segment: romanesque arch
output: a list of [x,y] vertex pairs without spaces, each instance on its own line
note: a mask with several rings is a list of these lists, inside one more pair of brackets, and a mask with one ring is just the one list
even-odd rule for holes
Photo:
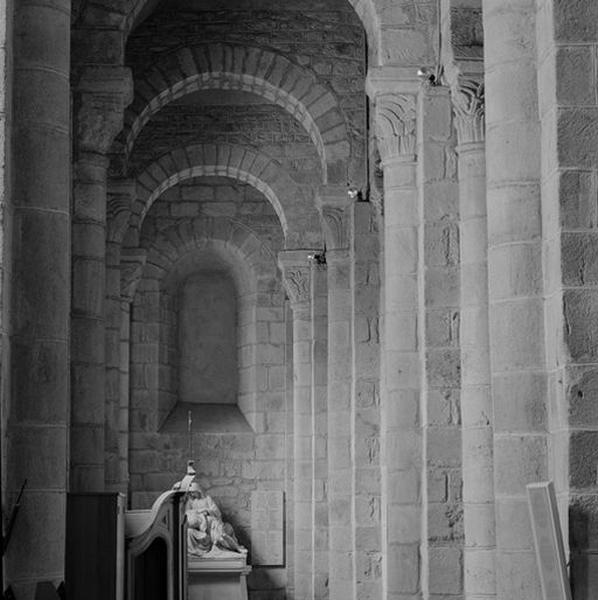
[[244,147],[225,144],[199,144],[181,148],[164,155],[137,177],[137,199],[133,206],[131,221],[132,226],[139,230],[144,218],[152,204],[164,191],[186,179],[204,176],[224,176],[248,183],[263,193],[272,204],[279,218],[284,234],[287,247],[305,247],[306,242],[318,248],[321,243],[321,234],[317,210],[305,190],[299,186],[268,156]]
[[[176,328],[176,313],[173,300],[181,282],[198,270],[206,267],[205,257],[218,257],[220,263],[232,277],[235,285],[238,305],[238,364],[239,382],[237,402],[238,406],[256,433],[260,433],[260,425],[263,421],[258,413],[267,409],[258,402],[255,372],[259,365],[263,366],[272,358],[273,345],[257,335],[257,328],[281,328],[284,321],[283,298],[275,256],[267,241],[263,240],[246,225],[228,217],[212,218],[199,217],[165,228],[153,239],[142,243],[148,255],[133,302],[131,361],[132,384],[131,395],[131,432],[158,436],[160,427],[177,402],[178,394],[171,384],[176,376],[177,362],[162,346],[172,337],[172,328]],[[278,348],[280,362],[284,360],[284,344]]]
[[[250,274],[260,271],[276,277],[276,257],[268,245],[261,241],[251,229],[242,223],[229,219],[219,222],[214,219],[197,218],[193,220],[180,223],[160,232],[147,248],[147,260],[144,272],[146,276],[151,272],[153,277],[162,284],[180,259],[187,254],[198,249],[211,249],[220,253],[230,265],[231,270],[240,289],[247,293],[254,293],[258,291],[256,284],[259,280]],[[226,255],[236,259],[227,261]]]
[[135,87],[136,93],[135,98],[126,115],[126,150],[129,154],[134,146],[136,138],[153,115],[170,103],[188,94],[202,90],[215,89],[244,91],[258,95],[282,107],[301,123],[310,136],[320,157],[324,183],[327,183],[328,166],[348,159],[352,152],[345,118],[334,95],[325,87],[319,83],[309,71],[298,66],[280,55],[263,49],[223,44],[210,44],[189,48],[182,48],[154,66]]

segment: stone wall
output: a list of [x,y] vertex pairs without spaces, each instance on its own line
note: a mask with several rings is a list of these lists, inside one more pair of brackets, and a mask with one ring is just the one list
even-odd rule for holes
[[209,265],[206,270],[202,270],[188,277],[179,288],[177,319],[178,354],[179,358],[178,389],[180,400],[186,402],[219,403],[236,403],[238,374],[237,361],[237,313],[235,288],[230,276],[223,270],[209,270]]
[[132,172],[139,172],[143,167],[172,149],[174,137],[177,146],[187,146],[193,143],[225,143],[256,148],[275,158],[288,173],[300,184],[312,184],[315,178],[320,179],[320,160],[307,132],[287,111],[275,105],[261,104],[257,97],[239,92],[232,92],[229,106],[206,105],[204,100],[199,104],[172,104],[162,109],[142,131],[136,141],[135,150],[130,162]]
[[[286,409],[284,401],[285,381],[285,330],[283,314],[284,300],[274,258],[276,251],[282,247],[282,232],[272,206],[250,186],[219,177],[193,179],[169,189],[149,210],[142,232],[142,246],[148,250],[147,262],[138,285],[132,311],[130,457],[129,461],[131,500],[133,507],[148,507],[158,494],[178,480],[188,457],[194,459],[200,485],[211,494],[235,528],[242,543],[251,550],[251,492],[261,490],[286,490]],[[219,370],[227,365],[236,372],[223,378],[216,398],[213,389],[203,388],[201,371],[194,362],[190,379],[181,368],[187,359],[201,358],[206,351],[214,361],[214,340],[204,339],[199,326],[208,318],[221,347],[226,327],[229,332],[228,362],[217,357]],[[223,422],[207,425],[195,421],[191,441],[186,432],[187,421],[177,411],[181,402],[220,402],[224,400],[241,412],[241,420],[222,414]],[[286,586],[286,568],[261,569],[256,564],[249,585],[253,595],[276,594]],[[246,422],[240,430],[230,431],[231,425]]]
[[598,39],[595,17],[597,7],[591,2],[566,3],[543,0],[537,3],[537,31],[539,71],[539,109],[542,126],[542,212],[544,271],[549,412],[552,451],[551,472],[556,484],[562,520],[569,545],[574,595],[576,599],[589,599],[595,595],[596,550],[598,546],[597,522],[598,502],[595,467],[597,458],[598,422],[596,408],[596,365],[598,358],[595,340],[595,318],[597,306],[595,260],[598,244],[596,202],[596,178],[598,166],[595,136],[591,133],[595,128],[598,105],[594,64]]
[[426,488],[427,570],[429,598],[457,596],[463,593],[462,569],[463,535],[462,481],[461,464],[461,412],[460,397],[461,377],[459,328],[460,310],[460,287],[459,220],[456,154],[451,102],[448,88],[431,87],[422,95],[422,135],[420,153],[423,169],[422,188],[420,192],[423,196],[425,288],[425,317],[424,345],[426,349],[425,368],[427,387],[425,407],[425,466],[427,475]]

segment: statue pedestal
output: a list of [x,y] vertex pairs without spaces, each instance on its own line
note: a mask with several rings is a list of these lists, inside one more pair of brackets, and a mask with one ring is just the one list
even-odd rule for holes
[[225,552],[219,555],[200,557],[188,556],[188,600],[248,600],[247,591],[246,576],[251,572],[251,566],[247,565],[247,551],[240,553]]

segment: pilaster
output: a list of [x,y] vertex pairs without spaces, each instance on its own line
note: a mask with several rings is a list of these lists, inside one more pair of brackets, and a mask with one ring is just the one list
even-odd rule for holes
[[353,465],[352,406],[351,398],[352,382],[352,294],[350,276],[351,209],[354,202],[345,188],[328,186],[320,191],[317,201],[322,217],[327,247],[326,258],[328,285],[328,338],[329,342],[328,361],[328,437],[329,505],[328,511],[330,548],[329,555],[330,574],[329,581],[329,596],[331,600],[338,600],[355,598],[354,578],[354,533],[353,500],[354,496]]
[[[73,274],[71,334],[72,397],[71,432],[73,451],[71,455],[71,489],[78,491],[99,491],[105,488],[104,450],[105,446],[106,356],[106,229],[108,152],[114,138],[122,128],[125,108],[132,99],[132,81],[129,69],[116,66],[84,67],[78,74],[75,98],[76,114],[75,118],[76,152],[74,172],[74,185],[72,237]],[[92,448],[84,454],[75,451],[92,435],[95,441]]]
[[493,425],[493,411],[491,399],[488,312],[488,275],[487,271],[488,245],[486,199],[484,85],[483,80],[458,77],[451,88],[457,139],[459,186],[461,317],[459,335],[461,347],[461,402],[464,524],[464,588],[466,600],[490,599],[496,596],[495,550],[496,538],[494,507]]
[[121,248],[124,235],[128,227],[132,203],[134,199],[134,182],[130,180],[110,180],[108,184],[106,244],[106,404],[105,427],[105,481],[107,490],[127,492],[128,475],[125,461],[128,453],[123,454],[122,449],[128,449],[128,431],[122,431],[121,423],[124,416],[122,412],[123,403],[128,407],[128,389],[126,398],[122,398],[121,379],[121,339],[123,312],[121,305]]
[[379,148],[384,174],[384,271],[382,349],[384,360],[383,379],[381,383],[380,416],[382,425],[380,434],[382,482],[381,487],[382,519],[383,597],[417,598],[421,596],[420,577],[421,567],[422,495],[422,446],[420,412],[422,389],[422,362],[420,341],[422,286],[420,265],[422,225],[417,183],[416,147],[417,143],[417,99],[419,83],[414,73],[396,69],[375,69],[368,74],[367,89],[374,106],[376,140]]
[[313,567],[314,545],[314,467],[313,456],[314,432],[314,400],[312,396],[313,365],[312,342],[312,276],[309,256],[315,253],[305,250],[284,250],[278,254],[278,263],[282,273],[283,283],[291,305],[293,316],[293,414],[294,430],[293,434],[294,476],[293,494],[294,498],[294,575],[295,597],[299,600],[311,600],[314,595],[314,578]]

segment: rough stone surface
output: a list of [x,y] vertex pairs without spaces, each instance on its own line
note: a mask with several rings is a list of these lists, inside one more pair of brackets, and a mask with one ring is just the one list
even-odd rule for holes
[[[248,583],[250,600],[539,600],[541,596],[525,489],[531,481],[554,479],[575,600],[590,600],[597,595],[598,506],[597,247],[598,243],[597,83],[598,11],[593,0],[304,0],[173,0],[7,1],[0,5],[0,408],[2,506],[11,509],[24,476],[29,481],[4,563],[4,579],[19,599],[34,600],[36,582],[64,579],[65,494],[69,490],[126,491],[130,507],[146,508],[181,475],[187,458],[195,458],[199,482],[214,498],[256,560]],[[252,507],[252,498],[282,497],[284,520],[270,527],[285,553],[269,566],[256,556],[269,541],[256,524],[268,516]],[[194,420],[191,437],[186,431],[189,406]]]

